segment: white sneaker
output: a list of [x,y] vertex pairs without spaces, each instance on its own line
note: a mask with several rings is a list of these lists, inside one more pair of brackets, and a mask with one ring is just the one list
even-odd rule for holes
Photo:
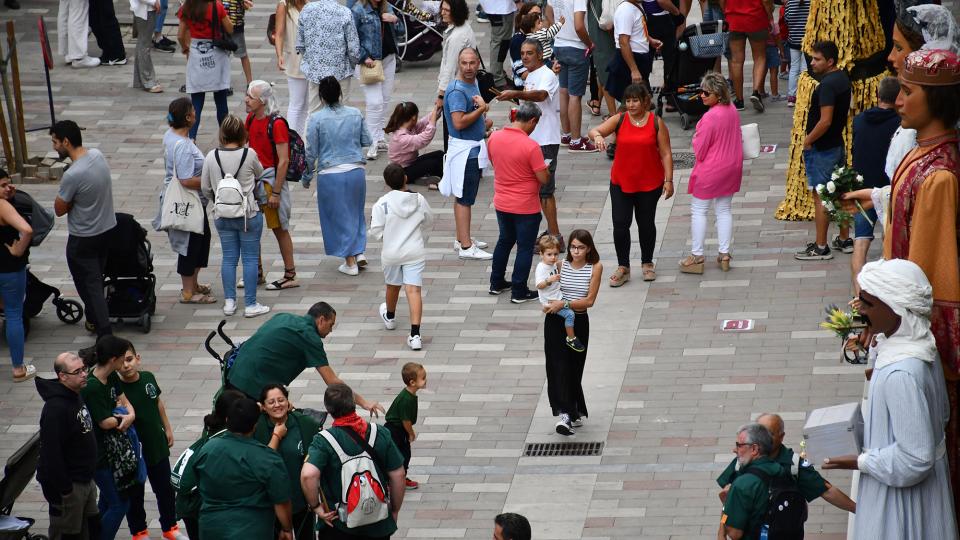
[[[486,249],[489,244],[471,237],[471,244],[477,246],[482,249]],[[459,251],[461,248],[461,244],[458,240],[454,240],[454,248],[453,246],[454,251]]]
[[367,152],[365,157],[369,160],[375,160],[377,157],[377,146],[378,145],[374,144],[369,147]]
[[72,61],[70,64],[72,68],[89,68],[96,67],[100,65],[100,61],[98,58],[86,56],[84,58]]
[[459,259],[478,260],[489,260],[493,258],[492,254],[483,250],[479,247],[478,243],[474,243],[467,249],[458,249]]
[[388,318],[387,313],[387,305],[385,302],[380,304],[379,309],[379,313],[384,325],[387,330],[394,330],[396,327],[396,321],[395,317],[392,319]]
[[359,269],[358,265],[348,266],[345,262],[338,267],[338,271],[344,274],[352,276],[357,276],[359,273]]
[[571,421],[571,426],[575,428],[578,428],[583,426],[583,419],[582,417]]
[[361,268],[367,267],[368,261],[364,254],[360,254],[356,255],[356,264]]
[[255,303],[255,304],[245,307],[244,313],[244,317],[251,318],[271,312],[271,307],[259,303]]
[[407,343],[411,350],[417,351],[422,349],[422,339],[420,335],[413,336],[407,336]]
[[235,314],[236,310],[236,299],[225,299],[223,307],[223,313],[227,316],[231,316]]
[[236,287],[239,289],[243,289],[244,287],[244,282],[243,278],[240,278],[237,283]]
[[570,422],[569,415],[565,413],[561,413],[559,421],[556,424],[555,429],[557,433],[563,435],[567,436],[574,435],[574,431],[572,427]]

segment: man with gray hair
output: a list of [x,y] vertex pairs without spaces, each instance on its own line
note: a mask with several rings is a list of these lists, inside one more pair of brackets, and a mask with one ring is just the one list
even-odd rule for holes
[[561,253],[565,251],[564,241],[558,227],[556,201],[554,195],[556,187],[555,178],[561,133],[559,103],[559,80],[553,70],[543,63],[543,47],[539,40],[527,39],[521,45],[521,60],[527,72],[523,90],[507,90],[500,93],[497,99],[501,101],[516,99],[534,103],[541,109],[541,117],[530,137],[539,144],[545,161],[548,165],[549,171],[548,183],[539,188],[540,205],[547,224],[547,229],[538,236],[552,235],[558,239]]
[[[768,489],[763,479],[759,475],[742,473],[733,482],[725,502],[717,536],[718,540],[750,538],[755,540],[754,533],[767,509],[768,497]],[[748,467],[761,474],[773,477],[783,473],[782,467],[769,457],[773,450],[773,438],[769,430],[759,423],[751,423],[743,426],[738,430],[734,451],[740,470],[745,472]]]
[[[540,221],[539,189],[549,181],[549,171],[539,145],[530,135],[536,128],[542,115],[541,110],[535,103],[525,102],[520,105],[514,121],[508,126],[492,134],[487,145],[489,157],[494,166],[494,196],[493,201],[499,227],[499,237],[494,251],[490,279],[490,295],[511,289],[511,302],[519,304],[538,298],[538,294],[530,290],[527,283],[531,267],[534,244]],[[517,249],[511,283],[505,281],[506,263],[515,244]]]
[[[282,278],[267,284],[267,290],[278,290],[298,287],[292,239],[289,231],[292,203],[289,184],[286,180],[290,157],[290,132],[288,123],[279,113],[273,87],[269,82],[255,79],[248,87],[244,102],[248,113],[246,121],[249,145],[256,153],[264,169],[263,184],[268,199],[261,205],[266,227],[274,232],[284,264],[284,273]],[[265,282],[261,261],[258,284],[245,284],[241,282],[237,287],[252,286]]]

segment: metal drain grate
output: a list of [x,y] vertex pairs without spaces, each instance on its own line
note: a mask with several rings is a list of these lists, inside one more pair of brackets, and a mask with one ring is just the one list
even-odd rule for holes
[[674,169],[692,169],[695,162],[695,155],[691,152],[674,152],[673,155]]
[[563,442],[561,443],[530,443],[525,445],[523,457],[538,457],[601,456],[604,445],[604,442]]

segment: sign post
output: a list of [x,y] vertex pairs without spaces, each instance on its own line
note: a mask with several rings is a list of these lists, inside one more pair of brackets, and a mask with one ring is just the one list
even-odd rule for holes
[[50,70],[54,69],[54,62],[46,27],[43,17],[38,17],[38,30],[43,58],[44,66],[44,71],[48,96],[48,101],[50,116],[50,122],[49,126],[44,126],[28,129],[27,128],[26,132],[45,130],[51,128],[56,123],[50,75]]

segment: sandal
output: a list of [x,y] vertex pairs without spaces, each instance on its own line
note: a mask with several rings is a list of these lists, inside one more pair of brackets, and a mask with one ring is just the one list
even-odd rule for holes
[[730,263],[732,258],[729,253],[719,253],[717,259],[717,261],[722,271],[726,272],[730,270]]
[[656,277],[655,266],[653,263],[646,263],[641,265],[642,271],[643,281],[650,282],[655,281]]
[[278,290],[296,288],[300,286],[296,279],[296,273],[295,269],[288,269],[284,268],[284,275],[282,279],[271,282],[266,287],[267,290]]
[[630,271],[628,267],[618,266],[614,273],[610,276],[609,281],[609,286],[615,288],[619,287],[623,285],[630,280]]
[[22,375],[13,375],[13,382],[16,383],[24,382],[34,377],[37,373],[35,365],[23,364],[24,371]]
[[679,263],[681,273],[696,274],[704,274],[704,266],[705,258],[702,256],[691,255],[689,255]]
[[593,116],[600,116],[601,112],[600,102],[597,100],[590,100],[588,104],[589,107]]
[[196,292],[189,295],[183,291],[181,291],[179,303],[184,304],[210,304],[218,302],[216,298],[207,294]]
[[212,292],[212,284],[198,284],[195,291],[205,295],[210,295]]

